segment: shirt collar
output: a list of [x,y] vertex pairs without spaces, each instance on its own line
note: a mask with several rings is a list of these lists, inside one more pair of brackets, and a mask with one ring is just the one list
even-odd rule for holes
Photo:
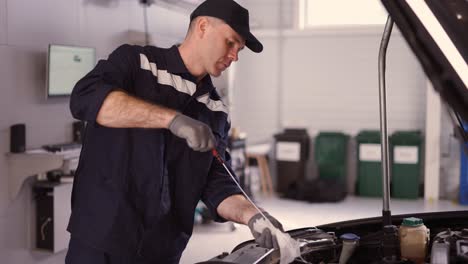
[[197,90],[195,94],[195,96],[200,96],[210,92],[216,88],[213,85],[211,77],[207,74],[199,83],[197,86]]
[[[170,48],[166,54],[166,58],[167,70],[173,73],[184,74],[190,79],[194,82],[196,82],[196,78],[191,74],[185,65],[180,54],[178,47],[175,45]],[[215,89],[210,75],[206,74],[202,79],[197,86],[197,90],[196,94],[200,95],[206,93],[210,92]]]
[[168,71],[172,72],[173,73],[189,73],[189,72],[184,63],[181,56],[177,46],[175,45],[170,48],[169,48],[167,53],[165,54]]

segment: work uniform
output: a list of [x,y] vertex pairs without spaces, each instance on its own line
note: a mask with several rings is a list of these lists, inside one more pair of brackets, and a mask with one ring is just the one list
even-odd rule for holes
[[216,221],[224,221],[215,211],[219,204],[229,196],[241,193],[219,162],[213,159],[211,152],[197,152],[192,150],[184,139],[176,137],[167,129],[119,128],[107,128],[96,123],[96,116],[106,96],[112,91],[121,89],[132,95],[152,103],[174,109],[209,126],[217,140],[217,150],[226,161],[230,159],[226,150],[228,131],[230,126],[226,107],[221,101],[208,75],[197,84],[195,77],[191,75],[185,66],[176,45],[168,49],[123,45],[114,51],[107,60],[101,60],[94,69],[76,84],[71,97],[70,108],[74,117],[88,122],[85,133],[81,155],[74,182],[72,197],[72,213],[68,227],[72,237],[93,248],[111,255],[131,259],[135,256],[151,263],[177,263],[192,233],[195,207],[200,199],[206,203]]

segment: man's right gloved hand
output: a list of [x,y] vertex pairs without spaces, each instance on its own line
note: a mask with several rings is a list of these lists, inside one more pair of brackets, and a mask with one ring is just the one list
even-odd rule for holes
[[208,151],[214,148],[216,144],[216,140],[209,126],[201,122],[191,118],[185,115],[178,113],[173,119],[169,125],[168,129],[175,135],[186,140],[190,148],[196,151],[201,151],[203,152]]
[[[273,230],[270,230],[270,228],[266,228],[261,231],[254,229],[254,223],[258,220],[263,218],[262,214],[258,213],[252,217],[248,222],[248,226],[251,232],[255,239],[256,243],[265,248],[274,248],[278,249],[279,247],[277,239],[272,233]],[[267,217],[269,221],[273,226],[274,228],[279,229],[282,233],[284,230],[281,223],[276,219],[268,213],[264,211],[263,214]]]

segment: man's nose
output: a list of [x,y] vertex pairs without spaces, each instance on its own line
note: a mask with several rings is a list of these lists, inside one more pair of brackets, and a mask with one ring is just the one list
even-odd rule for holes
[[229,54],[229,56],[228,56],[231,61],[238,61],[238,52],[235,50],[231,50]]

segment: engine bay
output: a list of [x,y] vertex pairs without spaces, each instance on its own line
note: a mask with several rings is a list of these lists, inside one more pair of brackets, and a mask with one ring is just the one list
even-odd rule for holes
[[[392,216],[392,225],[382,227],[382,217],[361,219],[324,225],[317,227],[293,230],[287,232],[295,239],[301,242],[301,258],[297,258],[293,263],[315,263],[319,264],[336,263],[420,263],[442,264],[447,263],[468,263],[468,211],[457,211],[453,212],[441,212],[406,215],[398,215]],[[278,250],[259,247],[254,241],[247,241],[234,248],[231,253],[223,253],[203,263],[234,264],[274,264],[279,263],[280,252]],[[427,242],[424,246],[424,257],[418,261],[405,258],[401,253],[415,244],[402,245],[402,239],[395,231],[402,228],[402,221],[410,217],[422,219],[428,230]],[[352,233],[357,239],[354,248],[350,251],[346,240]],[[408,252],[416,252],[411,248]]]

